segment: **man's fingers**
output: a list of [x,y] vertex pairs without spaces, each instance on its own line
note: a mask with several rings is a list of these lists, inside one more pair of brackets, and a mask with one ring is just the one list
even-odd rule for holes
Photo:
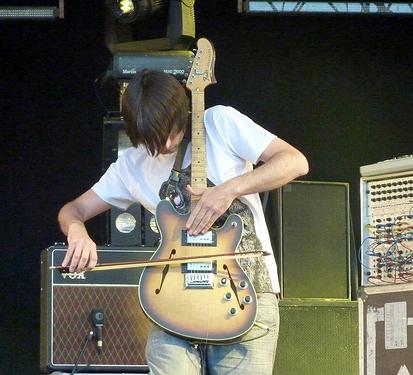
[[203,229],[202,227],[201,233],[205,233],[211,228],[214,223],[216,219],[215,220],[212,216],[206,224],[205,225]]
[[69,272],[80,272],[85,270],[89,270],[95,267],[97,263],[97,259],[96,246],[94,242],[86,243],[82,241],[75,242],[70,244],[67,251],[64,261],[62,263],[63,267],[70,263],[69,268]]
[[198,234],[207,232],[211,227],[218,217],[217,215],[210,212],[211,211],[206,211],[204,215],[202,216],[198,215],[194,220],[193,223],[189,229],[189,234],[194,235],[198,235]]
[[79,258],[77,269],[78,272],[80,272],[86,269],[86,264],[88,263],[89,259],[89,251],[85,249],[84,248]]
[[64,258],[62,264],[63,267],[66,267],[69,263],[71,261],[73,252],[74,250],[74,246],[73,244],[69,244]]
[[79,264],[82,251],[82,247],[80,243],[75,243],[74,248],[74,249],[71,260],[69,270],[71,272],[79,271]]
[[186,226],[187,229],[191,229],[193,230],[198,224],[201,218],[200,217],[200,205],[196,205],[196,206],[192,208],[191,213],[187,221]]
[[92,269],[96,266],[98,258],[97,255],[96,250],[96,246],[94,243],[92,251],[90,253],[89,257],[89,261],[87,265],[86,270],[88,270],[88,271]]
[[190,194],[192,195],[201,196],[205,190],[206,189],[198,189],[194,190],[191,186],[192,185],[187,185],[187,189]]
[[[190,217],[187,224],[187,228],[189,228],[189,234],[192,235],[196,235],[200,233],[208,219],[205,215],[206,215],[206,213],[202,214],[198,212],[195,213],[193,212]],[[191,219],[192,216],[192,221]]]
[[197,205],[196,203],[195,206],[191,207],[191,213],[188,219],[186,224],[186,228],[189,229],[191,228],[192,230],[198,225],[200,220],[201,220],[203,215],[205,215],[206,214],[201,212],[202,206],[202,205],[199,201]]

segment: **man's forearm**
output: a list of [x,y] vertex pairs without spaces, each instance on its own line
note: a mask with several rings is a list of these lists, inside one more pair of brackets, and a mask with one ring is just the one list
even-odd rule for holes
[[110,205],[101,199],[93,190],[89,189],[79,197],[63,206],[59,212],[58,216],[58,220],[61,229],[63,233],[67,235],[69,228],[70,224],[77,222],[77,223],[82,224],[88,220],[105,211],[109,209]]
[[308,164],[306,159],[298,150],[289,147],[289,149],[273,153],[268,156],[265,153],[261,159],[266,162],[254,170],[228,180],[222,184],[199,191],[195,191],[188,185],[190,193],[202,197],[192,209],[191,214],[186,224],[190,235],[196,235],[206,232],[216,220],[220,216],[227,210],[235,198],[246,195],[275,189],[308,172]]
[[59,212],[58,217],[58,221],[62,232],[67,236],[70,224],[77,222],[83,224],[85,220],[79,208],[74,201],[72,201],[63,206]]
[[237,197],[250,194],[272,190],[280,187],[300,176],[304,175],[308,173],[308,164],[306,159],[302,153],[293,151],[287,150],[272,156],[269,160],[253,170],[242,175],[236,177],[226,182],[234,191]]

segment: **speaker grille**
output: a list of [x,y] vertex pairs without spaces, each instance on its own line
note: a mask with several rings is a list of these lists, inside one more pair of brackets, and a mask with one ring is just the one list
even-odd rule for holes
[[280,306],[280,331],[274,373],[278,375],[318,375],[322,374],[335,375],[358,375],[358,311],[356,302],[344,302],[340,305],[329,304],[316,306],[283,306],[281,301]]
[[349,193],[348,183],[330,182],[294,181],[269,194],[266,217],[280,274],[281,293],[283,298],[291,299],[295,298],[300,299],[329,299],[346,300],[351,298],[351,279]]
[[144,357],[147,333],[150,323],[142,311],[138,301],[138,287],[116,286],[105,287],[97,286],[54,286],[53,295],[53,351],[52,363],[60,365],[67,364],[74,364],[89,331],[93,328],[90,315],[93,308],[102,308],[105,313],[105,323],[103,329],[103,346],[102,353],[98,356],[95,341],[89,343],[80,361],[83,365],[90,363],[97,365],[118,365],[127,366],[146,365]]
[[283,295],[287,298],[333,298],[348,299],[350,295],[349,288],[349,239],[348,188],[347,184],[334,183],[293,183],[283,187],[283,245],[284,249],[282,266],[283,272]]

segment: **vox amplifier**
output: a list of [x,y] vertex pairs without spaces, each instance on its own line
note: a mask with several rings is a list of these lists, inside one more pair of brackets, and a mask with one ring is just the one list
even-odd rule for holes
[[[66,252],[66,246],[52,246],[43,251],[41,257],[40,369],[44,372],[50,372],[50,370],[71,371],[77,363],[82,372],[104,372],[143,373],[148,372],[144,354],[147,334],[151,324],[142,311],[138,298],[139,278],[142,270],[138,268],[117,270],[61,274],[58,270],[49,270],[50,266],[60,265]],[[153,255],[155,248],[138,247],[134,248],[105,246],[98,248],[99,263],[139,261],[148,259]],[[92,314],[97,311],[102,314],[103,326],[100,327],[102,335],[102,348],[98,350],[96,337],[90,337],[96,326]]]

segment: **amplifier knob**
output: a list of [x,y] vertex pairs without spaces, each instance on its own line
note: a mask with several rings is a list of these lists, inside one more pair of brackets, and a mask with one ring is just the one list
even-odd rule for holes
[[225,292],[224,299],[228,301],[232,300],[232,296],[231,292],[227,292],[226,294]]
[[246,304],[248,304],[252,302],[252,297],[248,295],[243,298],[243,302]]
[[223,286],[227,285],[227,278],[223,277],[225,278],[221,278],[219,283],[222,287]]
[[244,280],[242,280],[239,284],[239,288],[242,289],[246,289],[248,285],[248,283]]
[[234,306],[233,308],[230,308],[228,312],[230,314],[228,315],[235,316],[237,314],[237,310]]

